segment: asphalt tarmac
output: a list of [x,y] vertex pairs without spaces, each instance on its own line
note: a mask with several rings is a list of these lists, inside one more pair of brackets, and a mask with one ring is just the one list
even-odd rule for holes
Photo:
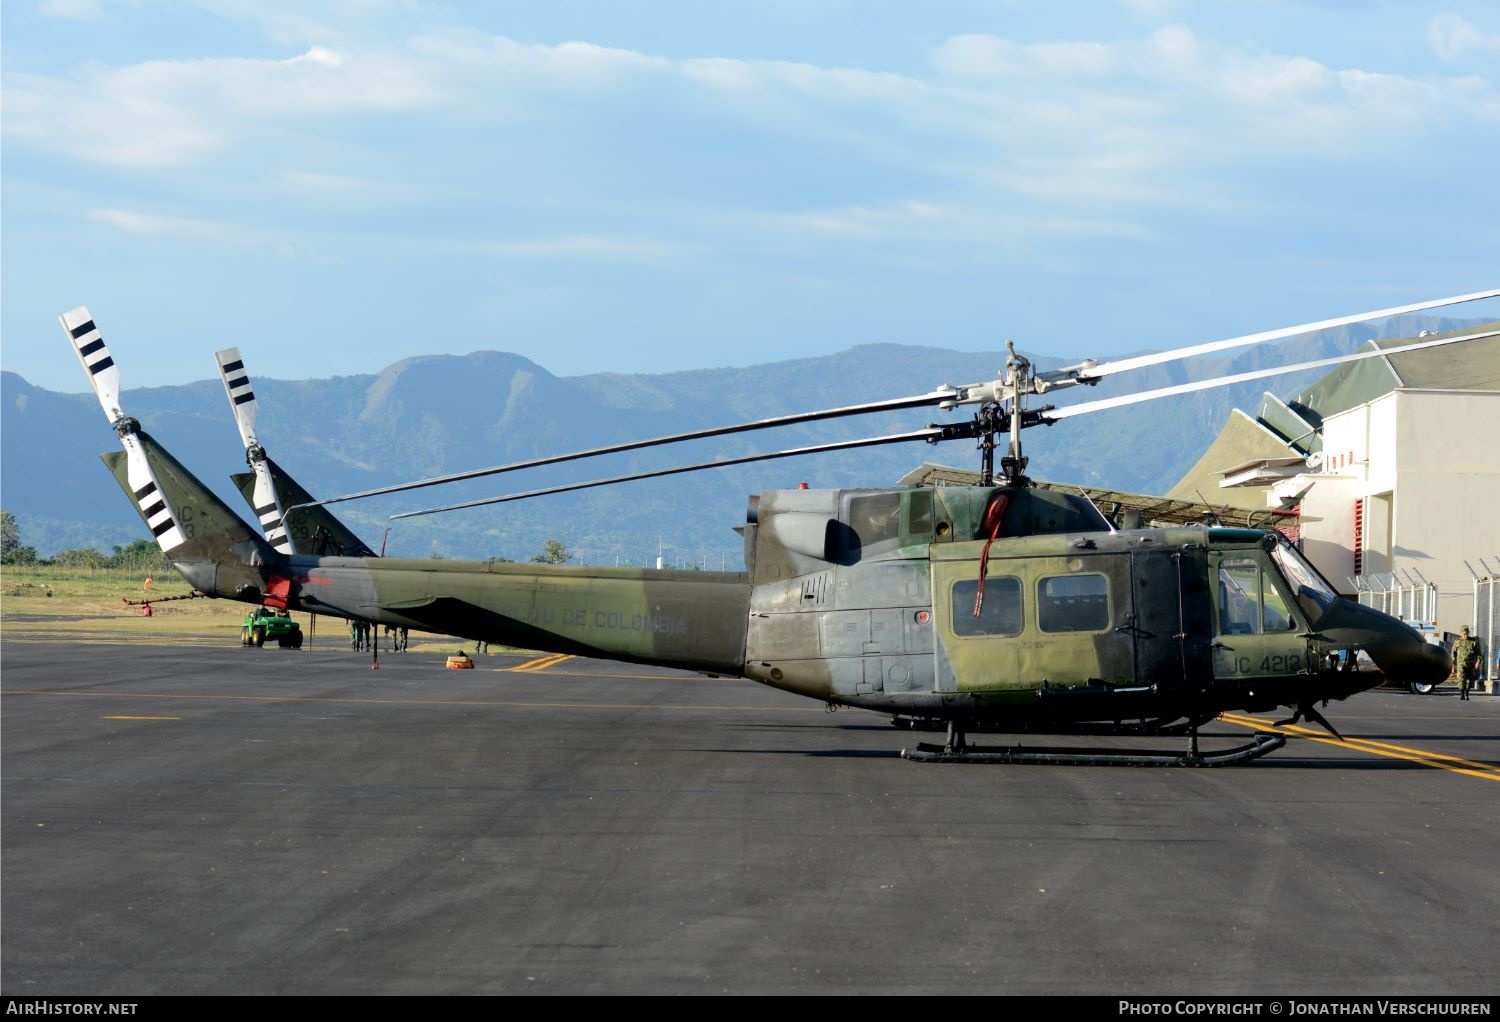
[[[918,738],[867,712],[839,711],[747,682],[575,659],[476,656],[476,670],[445,670],[445,653],[359,654],[343,649],[241,649],[231,635],[223,647],[6,641],[0,651],[3,878],[0,905],[0,985],[6,995],[588,994],[1495,995],[1500,939],[1500,698],[1374,690],[1323,710],[1349,741],[1294,727],[1286,747],[1250,764],[1215,769],[919,764],[898,755]],[[1243,743],[1254,724],[1216,721],[1204,742]]]

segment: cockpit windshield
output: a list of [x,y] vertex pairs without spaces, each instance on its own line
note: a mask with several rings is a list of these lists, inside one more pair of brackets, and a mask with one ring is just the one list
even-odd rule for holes
[[1310,620],[1315,622],[1331,607],[1338,597],[1336,592],[1313,566],[1283,537],[1278,535],[1276,544],[1271,551],[1273,559],[1296,593],[1298,602]]

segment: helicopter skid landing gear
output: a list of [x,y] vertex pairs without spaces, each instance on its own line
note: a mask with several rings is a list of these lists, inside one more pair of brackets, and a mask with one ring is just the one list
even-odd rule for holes
[[945,747],[921,742],[913,749],[902,749],[902,758],[917,762],[1030,764],[1112,766],[1205,767],[1233,765],[1250,761],[1282,747],[1287,739],[1279,734],[1257,733],[1251,742],[1231,749],[1203,752],[1198,749],[1195,741],[1182,753],[1137,749],[1048,748],[1024,748],[1019,745],[1007,748],[968,747],[959,731],[956,740],[951,728],[949,742]]

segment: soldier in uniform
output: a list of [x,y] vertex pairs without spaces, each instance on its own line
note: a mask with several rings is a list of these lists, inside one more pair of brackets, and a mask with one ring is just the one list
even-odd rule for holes
[[1467,701],[1470,697],[1469,693],[1477,677],[1480,661],[1478,643],[1470,637],[1470,629],[1465,625],[1461,630],[1459,639],[1455,641],[1452,652],[1454,674],[1460,685],[1460,698]]

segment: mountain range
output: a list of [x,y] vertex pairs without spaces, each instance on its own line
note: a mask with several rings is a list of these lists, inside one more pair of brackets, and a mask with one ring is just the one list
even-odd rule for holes
[[[650,375],[601,374],[560,378],[520,355],[494,351],[409,357],[373,374],[306,380],[276,379],[277,366],[256,364],[254,350],[240,349],[260,403],[258,438],[284,469],[319,497],[347,494],[390,484],[636,439],[931,391],[942,383],[973,384],[1003,373],[1005,355],[885,344],[857,346],[833,355],[750,366]],[[332,509],[373,547],[397,556],[525,559],[556,537],[580,563],[646,565],[656,561],[734,570],[742,566],[742,544],[732,527],[743,524],[748,497],[766,488],[886,487],[924,461],[975,469],[979,456],[971,441],[956,441],[939,450],[913,443],[731,467],[392,522],[390,514],[563,483],[754,453],[915,430],[934,422],[963,420],[970,412],[923,409],[827,421],[643,451],[337,505]],[[14,373],[0,371],[0,504],[16,516],[23,542],[46,556],[74,547],[109,548],[150,535],[97,456],[118,445],[92,393],[64,394],[35,387]],[[1074,418],[1023,434],[1032,476],[1050,481],[1160,494],[1178,481],[1213,439],[1234,406],[1254,412],[1263,391],[1291,394],[1324,374],[1321,369],[1213,389]],[[124,390],[121,406],[248,521],[252,517],[227,477],[243,468],[243,449],[217,376],[190,385]],[[1454,329],[1468,322],[1431,316],[1408,316],[1313,334],[1220,356],[1166,363],[1046,397],[1058,405],[1349,353],[1366,340]],[[1035,359],[1040,370],[1082,360]]]

